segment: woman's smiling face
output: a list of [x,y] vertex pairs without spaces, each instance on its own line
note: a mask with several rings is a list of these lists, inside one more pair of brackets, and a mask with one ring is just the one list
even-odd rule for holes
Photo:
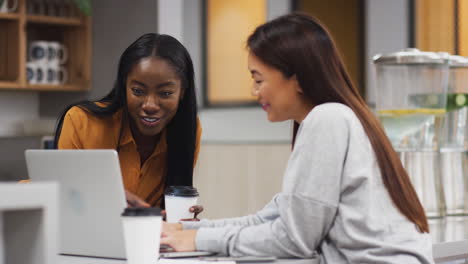
[[154,136],[160,133],[170,122],[177,112],[179,104],[183,95],[183,90],[180,78],[174,69],[169,63],[162,59],[157,57],[148,57],[135,64],[127,77],[126,86],[126,90],[128,110],[132,123],[137,129],[142,136]]
[[252,95],[257,96],[257,100],[262,106],[263,110],[267,112],[269,121],[278,122],[292,119],[300,123],[305,116],[311,109],[310,105],[305,103],[302,95],[302,91],[297,81],[295,76],[287,78],[278,70],[265,64],[251,52],[249,52],[248,61],[248,67],[254,82],[252,90]]

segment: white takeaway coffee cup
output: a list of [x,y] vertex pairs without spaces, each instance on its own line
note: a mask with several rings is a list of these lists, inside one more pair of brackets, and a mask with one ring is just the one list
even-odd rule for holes
[[123,227],[127,260],[126,264],[154,264],[158,262],[162,220],[161,209],[157,208],[133,207],[135,208],[126,208],[122,214]]
[[166,221],[169,223],[176,223],[183,219],[189,219],[194,217],[194,213],[189,211],[190,207],[196,205],[198,200],[199,194],[196,188],[189,186],[168,186],[165,191],[165,199]]

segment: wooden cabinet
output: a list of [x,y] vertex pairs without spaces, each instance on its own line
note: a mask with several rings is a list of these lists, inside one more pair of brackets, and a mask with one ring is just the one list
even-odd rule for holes
[[[34,0],[19,0],[18,9],[13,13],[0,13],[0,90],[22,90],[45,91],[84,91],[90,89],[91,79],[91,18],[75,11],[73,16],[63,17],[32,14],[26,11],[32,9],[27,5],[34,4]],[[26,70],[26,66],[28,58],[28,47],[31,42],[36,40],[53,41],[61,42],[67,49],[68,53],[68,61],[63,65],[67,72],[68,77],[66,82],[60,85],[40,84],[31,85],[27,83]]]
[[468,1],[464,0],[415,0],[415,31],[416,47],[421,50],[428,51],[442,51],[457,55],[468,56]]
[[456,54],[456,22],[455,18],[456,6],[456,0],[446,0],[442,1],[438,0],[415,0],[415,32],[416,48],[425,51],[432,51],[437,52],[441,51],[450,53],[451,54]]
[[207,79],[207,100],[206,104],[211,106],[222,105],[231,105],[256,104],[256,98],[251,94],[251,90],[253,81],[247,67],[247,59],[248,53],[245,47],[246,40],[250,33],[259,25],[266,21],[267,1],[235,0],[226,0],[222,1],[214,0],[208,0],[206,6],[206,33],[207,37],[206,41]]

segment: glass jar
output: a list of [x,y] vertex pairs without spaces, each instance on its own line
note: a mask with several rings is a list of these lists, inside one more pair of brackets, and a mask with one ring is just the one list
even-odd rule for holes
[[446,100],[449,72],[448,54],[443,54],[431,52],[423,52],[416,49],[406,49],[395,53],[374,56],[373,60],[376,70],[377,92],[376,111],[395,149],[399,151],[405,151],[438,150],[443,118],[446,111]]

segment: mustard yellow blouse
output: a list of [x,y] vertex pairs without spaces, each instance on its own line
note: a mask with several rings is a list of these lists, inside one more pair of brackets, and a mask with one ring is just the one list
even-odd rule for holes
[[[166,139],[166,128],[162,132],[161,138],[150,157],[141,165],[140,156],[138,152],[136,143],[133,138],[128,122],[123,127],[121,140],[120,142],[119,157],[123,180],[124,187],[149,203],[154,206],[159,206],[164,190],[164,177],[166,173],[167,146]],[[68,111],[65,116],[60,137],[58,144],[58,149],[116,149],[121,125],[122,111],[116,112],[113,116],[104,118],[94,116],[93,114],[75,106]],[[194,167],[198,156],[202,130],[199,120],[197,120],[197,131]]]

